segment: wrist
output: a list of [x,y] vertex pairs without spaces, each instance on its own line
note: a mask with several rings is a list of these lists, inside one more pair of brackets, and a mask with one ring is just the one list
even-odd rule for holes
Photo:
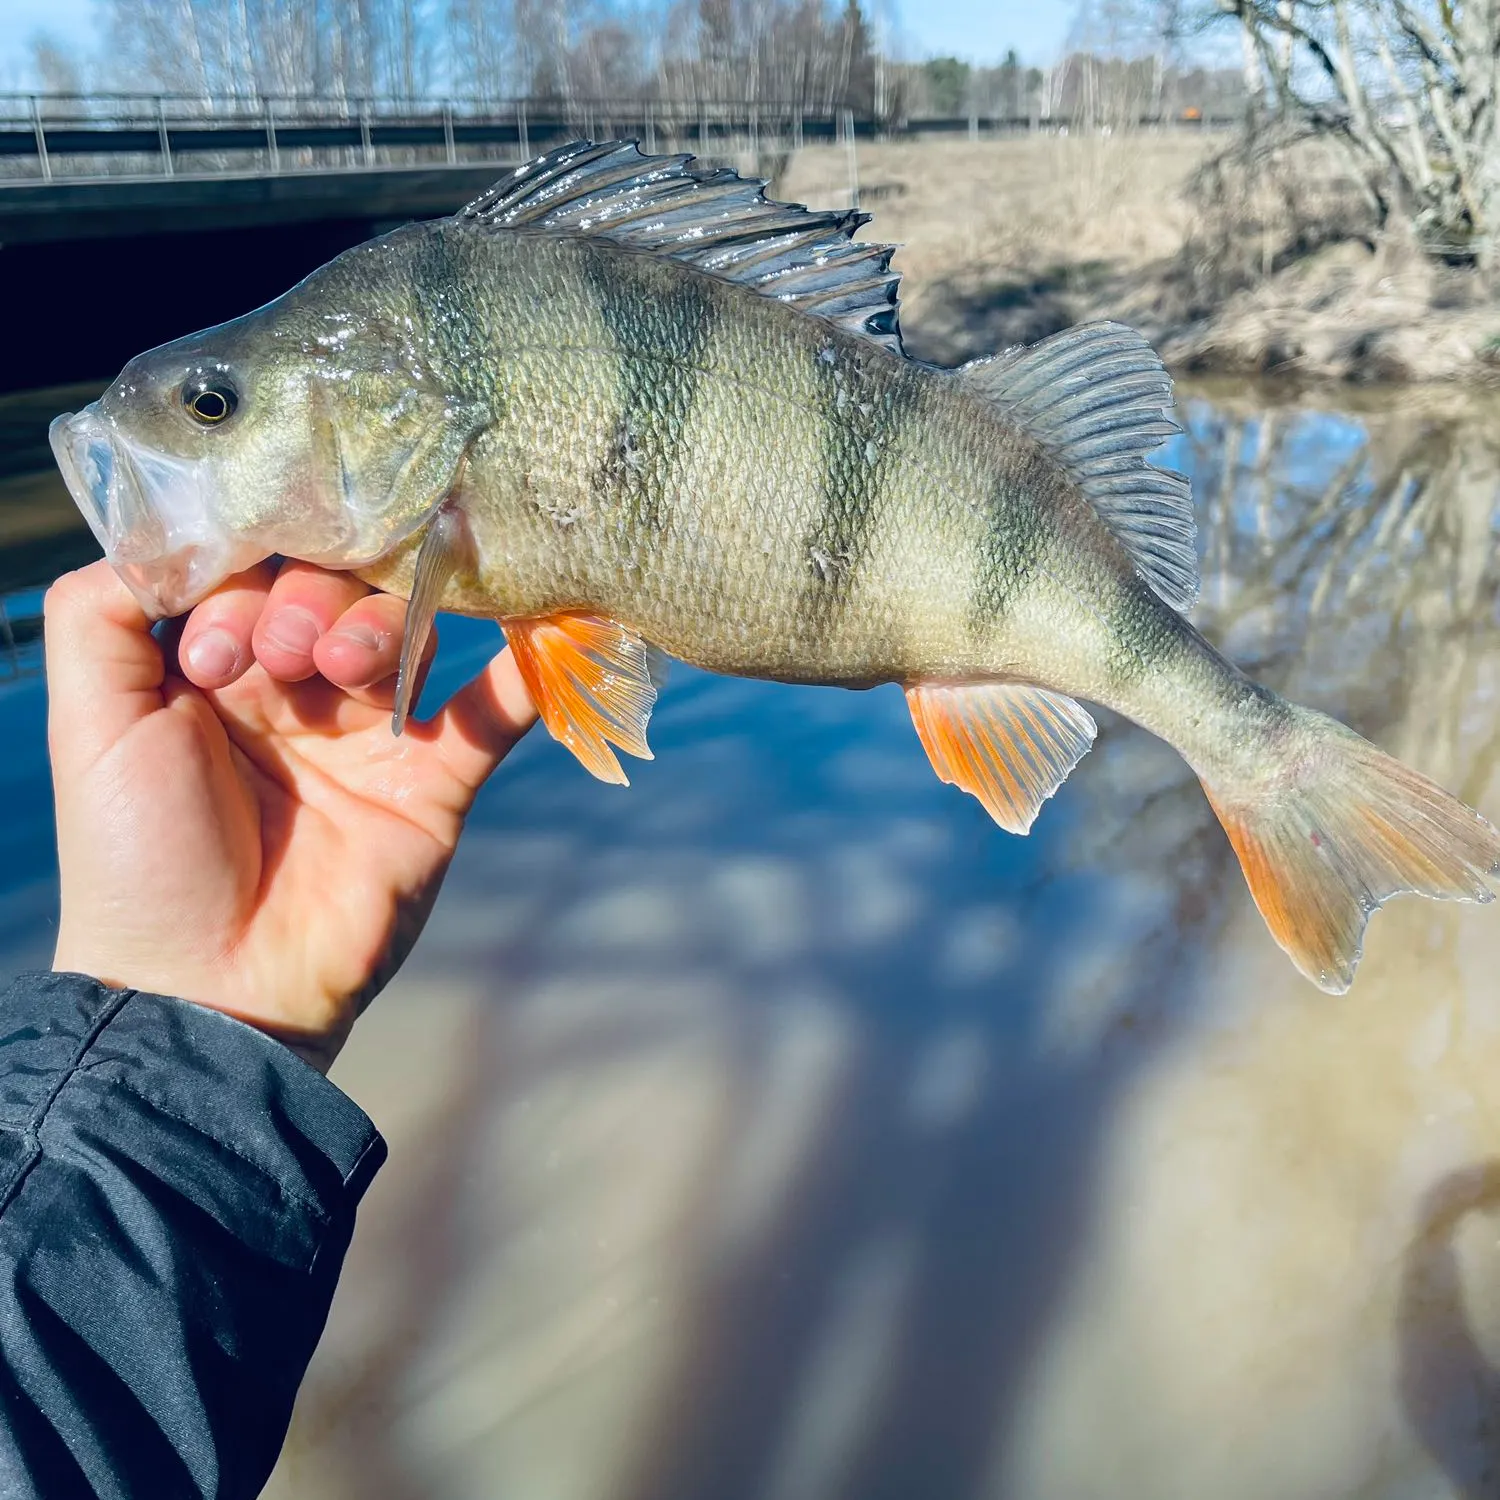
[[255,1030],[289,1050],[321,1074],[327,1074],[349,1034],[352,1024],[345,1019],[321,1029],[290,1023],[261,1005],[246,1005],[234,997],[214,993],[214,988],[182,975],[174,975],[149,964],[105,960],[96,953],[91,957],[60,940],[51,965],[51,973],[86,978],[112,990],[133,992],[173,999],[206,1010],[216,1011]]

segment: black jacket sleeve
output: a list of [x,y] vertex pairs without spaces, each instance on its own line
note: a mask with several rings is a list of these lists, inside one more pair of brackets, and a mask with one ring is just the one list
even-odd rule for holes
[[256,1496],[283,1443],[295,1393],[322,1331],[361,1195],[386,1154],[383,1142],[361,1110],[285,1047],[222,1014],[176,1000],[106,987],[78,976],[29,975],[0,993],[0,1497],[129,1500]]

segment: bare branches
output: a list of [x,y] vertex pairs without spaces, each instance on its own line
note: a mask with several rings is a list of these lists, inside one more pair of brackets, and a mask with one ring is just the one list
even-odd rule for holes
[[825,112],[846,108],[883,118],[896,105],[881,46],[888,22],[870,20],[871,0],[648,0],[628,14],[602,0],[99,0],[106,42],[86,81],[81,57],[70,57],[53,43],[38,43],[36,64],[45,76],[101,87],[213,97],[311,95],[350,101],[375,95],[409,99],[432,91],[483,100],[537,97],[574,104],[591,99],[760,100]]
[[1220,11],[1236,19],[1274,90],[1277,111],[1300,118],[1344,142],[1381,222],[1400,212],[1433,251],[1447,255],[1466,255],[1487,266],[1500,257],[1500,171],[1497,108],[1500,104],[1500,0],[1470,0],[1460,8],[1448,0],[1218,0]]

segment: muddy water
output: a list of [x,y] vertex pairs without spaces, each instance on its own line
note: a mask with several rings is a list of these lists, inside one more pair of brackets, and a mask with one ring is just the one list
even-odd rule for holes
[[[653,722],[657,757],[626,792],[593,783],[562,751],[534,735],[486,792],[423,946],[356,1035],[334,1074],[387,1131],[393,1158],[374,1186],[271,1496],[309,1500],[1122,1500],[1484,1496],[1500,1493],[1500,911],[1400,900],[1375,920],[1356,989],[1333,1000],[1300,981],[1266,935],[1198,788],[1176,756],[1129,725],[1113,721],[1027,841],[1008,838],[927,769],[896,691],[850,694],[721,680],[681,669]],[[1168,458],[1195,478],[1206,584],[1198,623],[1259,677],[1341,718],[1500,817],[1500,409],[1405,394],[1346,404],[1237,387],[1184,390],[1185,433]],[[55,902],[34,630],[38,590],[53,568],[89,552],[55,486],[17,458],[0,484],[0,582],[13,646],[0,634],[0,971],[46,961]],[[461,623],[444,636],[443,680],[472,671],[496,639],[490,627]]]

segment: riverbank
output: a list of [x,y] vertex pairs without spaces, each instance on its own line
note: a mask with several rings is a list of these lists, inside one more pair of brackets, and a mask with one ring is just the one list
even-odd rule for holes
[[[1347,238],[1352,195],[1328,157],[1307,165],[1299,182],[1283,179],[1253,192],[1228,169],[1219,195],[1194,192],[1195,176],[1231,143],[1226,136],[1192,136],[1180,132],[1080,138],[1040,137],[863,144],[858,157],[862,207],[877,216],[865,235],[899,242],[907,344],[918,356],[949,364],[1038,338],[1074,322],[1110,316],[1139,326],[1178,373],[1270,374],[1316,382],[1500,382],[1500,305],[1472,272],[1435,265],[1404,244]],[[848,159],[840,147],[816,147],[795,154],[774,186],[779,196],[819,205],[849,202]]]

